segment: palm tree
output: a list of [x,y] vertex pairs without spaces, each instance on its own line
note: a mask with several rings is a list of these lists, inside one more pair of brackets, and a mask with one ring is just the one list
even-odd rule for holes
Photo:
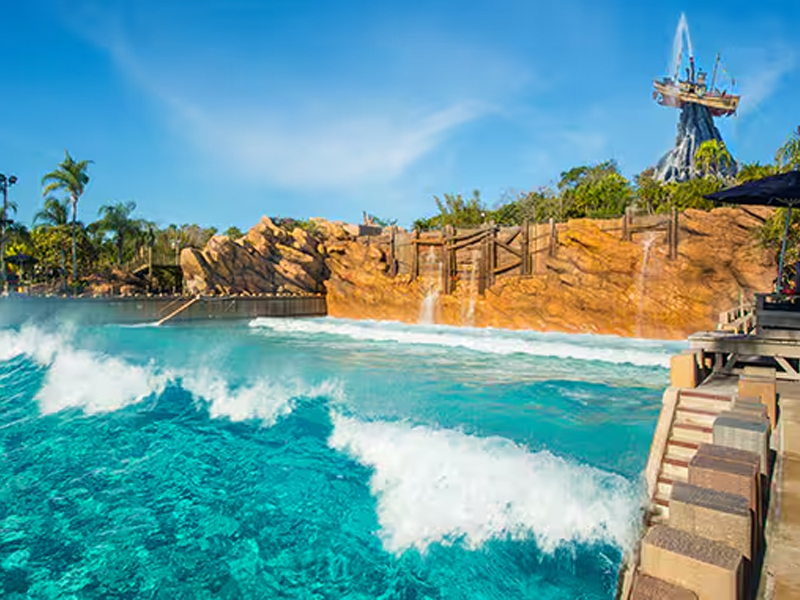
[[722,141],[714,139],[704,141],[695,152],[695,164],[698,170],[719,179],[721,172],[734,166],[734,161],[731,155]]
[[792,134],[784,145],[779,148],[775,157],[775,161],[778,167],[779,171],[800,170],[800,126]]
[[67,201],[63,201],[51,196],[45,198],[44,208],[36,213],[33,220],[34,225],[39,224],[46,227],[54,227],[68,225],[68,206]]
[[746,163],[739,166],[736,177],[737,183],[742,183],[758,179],[775,174],[775,168],[772,164],[763,165],[758,162],[753,163]]
[[68,194],[72,209],[72,242],[73,282],[77,281],[77,249],[76,238],[77,216],[77,204],[89,181],[88,171],[88,165],[93,162],[88,160],[76,161],[70,156],[69,152],[65,150],[65,157],[56,170],[45,175],[42,180],[43,190],[43,197],[54,191],[63,191]]
[[95,223],[100,231],[109,232],[113,233],[117,252],[117,264],[121,265],[123,258],[123,253],[125,240],[140,233],[142,224],[139,220],[131,219],[131,214],[136,210],[136,203],[132,201],[127,202],[118,202],[114,204],[101,206],[98,212],[101,216],[100,220]]

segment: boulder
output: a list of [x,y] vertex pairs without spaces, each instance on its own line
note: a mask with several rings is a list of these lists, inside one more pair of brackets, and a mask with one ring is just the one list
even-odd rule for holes
[[328,273],[325,261],[325,250],[319,238],[299,228],[290,231],[278,226],[269,218],[263,217],[261,221],[247,232],[242,238],[234,240],[226,236],[214,236],[202,250],[187,248],[181,252],[180,261],[187,289],[190,293],[209,294],[251,294],[284,292],[296,294],[323,292]]

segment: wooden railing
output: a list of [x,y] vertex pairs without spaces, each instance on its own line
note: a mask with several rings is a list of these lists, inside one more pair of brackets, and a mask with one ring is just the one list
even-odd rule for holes
[[755,305],[750,302],[741,302],[740,305],[734,308],[720,313],[717,330],[740,334],[748,334],[755,330],[756,326],[756,314]]

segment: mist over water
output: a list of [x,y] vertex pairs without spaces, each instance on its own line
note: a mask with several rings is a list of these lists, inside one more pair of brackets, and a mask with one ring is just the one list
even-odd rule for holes
[[318,319],[162,328],[33,326],[0,329],[0,594],[5,598],[265,598],[612,598],[620,559],[631,542],[642,496],[640,478],[666,379],[665,358],[680,346],[666,342]]

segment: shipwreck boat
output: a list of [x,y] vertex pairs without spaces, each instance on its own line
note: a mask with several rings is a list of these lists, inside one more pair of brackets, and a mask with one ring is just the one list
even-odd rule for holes
[[672,77],[653,80],[653,97],[660,105],[677,108],[682,108],[689,103],[702,105],[708,108],[714,117],[735,115],[741,97],[716,88],[715,84],[719,61],[718,54],[711,81],[707,84],[707,73],[701,70],[696,73],[694,57],[690,57],[689,61],[690,65],[686,69],[686,78],[682,80],[678,79],[677,73]]

